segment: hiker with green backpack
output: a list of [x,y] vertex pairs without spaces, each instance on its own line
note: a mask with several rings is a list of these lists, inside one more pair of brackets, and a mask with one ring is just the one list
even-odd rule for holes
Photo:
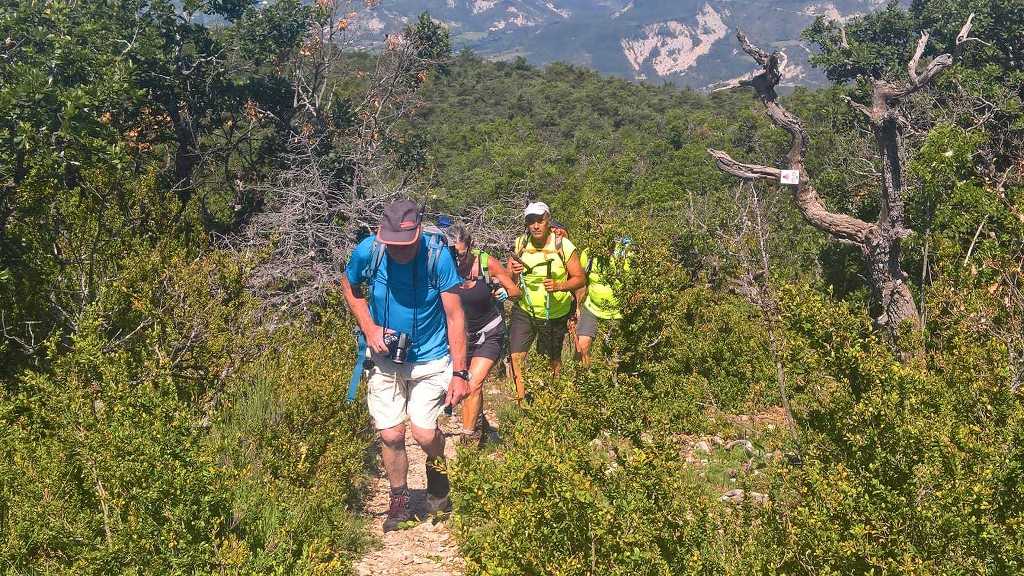
[[[406,418],[410,421],[413,437],[426,453],[426,513],[449,509],[449,482],[443,467],[445,438],[436,424],[443,407],[457,405],[468,392],[469,373],[466,369],[466,329],[460,297],[453,291],[463,283],[443,234],[426,230],[421,226],[423,210],[412,201],[397,201],[385,208],[377,234],[364,239],[353,251],[341,280],[342,293],[360,329],[359,339],[368,354],[367,405],[382,443],[382,462],[391,487],[391,498],[383,531],[397,530],[402,523],[413,518],[407,484],[408,461],[405,449]],[[360,355],[351,381],[358,387],[365,356]]]
[[448,238],[463,284],[455,289],[461,300],[468,334],[467,341],[467,353],[470,377],[468,395],[462,406],[462,440],[464,444],[481,446],[489,427],[483,413],[483,384],[491,369],[503,357],[506,334],[502,305],[506,300],[520,297],[521,291],[499,260],[492,257],[486,252],[475,248],[472,236],[464,226],[456,225],[447,229]]
[[552,231],[550,209],[544,202],[533,202],[523,210],[527,233],[517,239],[513,254],[509,257],[508,266],[514,280],[519,284],[523,294],[511,314],[509,336],[513,375],[516,385],[517,401],[528,401],[523,374],[524,361],[531,346],[536,338],[538,352],[547,358],[554,377],[558,377],[561,365],[561,353],[567,329],[567,323],[573,311],[573,292],[585,284],[584,273],[575,247],[570,240]]
[[623,237],[616,241],[610,255],[591,254],[589,247],[581,251],[581,261],[586,277],[586,286],[577,292],[578,301],[584,302],[577,310],[576,335],[576,349],[583,366],[590,366],[590,349],[599,323],[618,320],[622,318],[618,300],[609,275],[629,269],[629,251],[632,240],[628,237]]

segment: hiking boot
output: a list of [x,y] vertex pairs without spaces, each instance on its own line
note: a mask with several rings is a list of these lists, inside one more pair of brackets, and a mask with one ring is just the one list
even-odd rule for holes
[[450,484],[446,473],[439,468],[445,463],[443,458],[436,458],[438,459],[428,460],[426,466],[426,476],[427,480],[426,497],[426,510],[428,514],[444,511],[450,511],[451,507],[449,496],[450,488]]
[[459,441],[460,445],[467,447],[478,447],[482,446],[484,438],[484,434],[480,428],[470,431],[463,430],[462,434]]
[[460,439],[460,445],[472,447],[482,447],[486,442],[490,433],[492,433],[494,430],[490,425],[482,411],[476,421],[476,428],[472,430],[463,429]]
[[397,490],[392,490],[390,496],[390,503],[386,518],[383,524],[383,531],[388,532],[398,529],[402,523],[414,519],[409,509],[410,496],[409,491],[405,488]]

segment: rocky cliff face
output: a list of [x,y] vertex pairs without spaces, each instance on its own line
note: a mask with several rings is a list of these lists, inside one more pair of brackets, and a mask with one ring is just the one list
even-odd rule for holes
[[822,80],[807,64],[809,49],[799,41],[799,32],[820,16],[831,19],[843,19],[881,8],[886,0],[837,0],[812,2],[805,0],[384,0],[375,8],[362,11],[352,26],[360,47],[375,47],[387,34],[398,30],[424,10],[449,27],[456,49],[470,48],[488,57],[507,59],[521,56],[535,64],[562,61],[591,67],[600,71],[638,80],[668,81],[704,90],[734,85],[754,67],[747,57],[739,51],[732,35],[741,28],[760,44],[785,50],[789,59],[784,84],[815,84]]

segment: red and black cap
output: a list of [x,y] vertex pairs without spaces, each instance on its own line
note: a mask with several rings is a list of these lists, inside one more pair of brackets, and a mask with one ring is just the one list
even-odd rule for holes
[[420,228],[422,217],[422,211],[416,203],[408,200],[398,200],[386,207],[383,213],[377,237],[380,242],[391,245],[410,245],[418,241],[420,234]]

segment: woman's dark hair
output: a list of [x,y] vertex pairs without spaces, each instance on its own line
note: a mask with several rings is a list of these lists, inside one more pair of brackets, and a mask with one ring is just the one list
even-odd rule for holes
[[473,244],[473,239],[471,233],[463,225],[456,224],[446,228],[446,234],[449,244],[453,246],[458,242],[462,242],[469,248],[471,248]]

